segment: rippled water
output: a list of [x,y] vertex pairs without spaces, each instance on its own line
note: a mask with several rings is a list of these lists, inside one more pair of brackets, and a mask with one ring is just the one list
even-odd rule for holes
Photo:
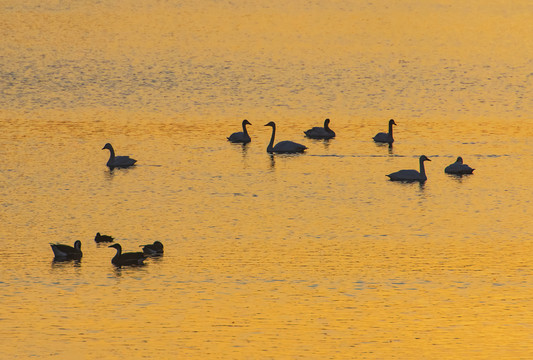
[[[527,2],[411,2],[259,2],[83,1],[72,3],[26,0],[0,3],[0,118],[0,200],[4,256],[1,265],[0,358],[280,358],[530,358],[532,354],[532,266],[530,180],[533,176],[532,125],[531,3]],[[114,236],[126,251],[137,251],[140,245],[159,240],[165,244],[165,256],[149,259],[143,267],[116,268],[110,263],[115,251],[92,241],[97,231]],[[278,123],[277,140],[295,140],[309,147],[305,155],[267,155],[268,120]],[[417,168],[420,154],[429,156],[426,184],[389,182],[385,175],[400,169]],[[84,256],[80,262],[54,262],[49,242],[72,243],[81,239]],[[137,158],[137,167],[111,171],[105,167],[109,152],[100,150],[109,141],[119,154]],[[328,142],[304,139],[302,130],[321,125],[327,116],[338,137]],[[472,176],[449,176],[442,170],[459,155],[476,170]],[[397,121],[394,147],[375,145],[371,136],[385,130],[389,118]],[[247,117],[253,142],[244,147],[225,141]]]

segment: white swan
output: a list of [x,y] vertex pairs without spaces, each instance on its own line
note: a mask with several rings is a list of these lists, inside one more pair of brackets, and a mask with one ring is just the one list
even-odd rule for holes
[[424,155],[419,157],[420,168],[420,172],[415,170],[401,170],[387,175],[391,180],[396,181],[418,181],[423,182],[427,180],[427,177],[425,172],[424,161],[432,161]]
[[377,134],[373,137],[374,142],[388,143],[390,144],[394,142],[393,135],[393,125],[397,125],[393,119],[389,119],[389,124],[388,133],[381,132]]
[[329,118],[324,120],[324,127],[314,127],[311,129],[304,131],[307,137],[314,139],[330,139],[334,137],[336,135],[334,131],[329,128],[330,119]]
[[290,141],[282,141],[273,146],[275,137],[276,127],[274,122],[270,122],[264,126],[272,126],[272,135],[269,144],[267,148],[267,152],[272,153],[299,153],[304,152],[307,148],[306,146]]
[[460,175],[465,174],[472,174],[475,169],[474,169],[469,166],[465,164],[463,164],[463,160],[462,157],[457,157],[457,158],[456,162],[450,165],[445,168],[445,172],[449,174],[456,174]]
[[244,143],[244,144],[248,143],[252,140],[251,139],[247,131],[246,125],[250,125],[252,124],[246,119],[242,121],[242,127],[243,131],[241,132],[236,132],[232,134],[227,138],[230,142],[235,143]]
[[115,153],[113,148],[111,144],[110,143],[106,143],[102,150],[107,149],[110,151],[110,157],[106,165],[110,168],[115,168],[115,167],[119,168],[123,168],[131,166],[135,164],[137,160],[133,159],[128,156],[115,156]]

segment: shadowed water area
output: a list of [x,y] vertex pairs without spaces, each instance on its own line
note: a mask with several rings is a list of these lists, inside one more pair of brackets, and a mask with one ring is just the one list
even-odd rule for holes
[[[385,1],[288,2],[150,1],[25,1],[0,1],[0,237],[4,249],[0,269],[0,358],[71,358],[75,353],[84,358],[185,358],[446,359],[529,358],[533,356],[531,205],[532,152],[533,6],[529,1],[415,1],[392,4]],[[97,232],[112,235],[125,251],[141,251],[140,245],[163,242],[165,255],[147,259],[144,266],[119,268],[110,264],[116,250],[93,240]],[[303,155],[270,155],[265,151],[271,136],[270,120],[276,122],[276,141],[291,140],[309,147]],[[422,153],[432,160],[425,163],[427,182],[390,182],[386,175],[402,169],[416,169]],[[72,244],[82,241],[83,257],[78,261],[54,262],[50,243]],[[101,148],[109,141],[118,155],[128,155],[138,161],[132,168],[110,170],[105,166],[110,154]],[[322,124],[327,117],[337,136],[329,141],[305,139],[303,131]],[[476,171],[460,178],[443,172],[459,156]],[[250,144],[230,144],[226,138],[241,128],[242,119],[249,119]],[[374,134],[385,131],[390,118],[395,119],[393,147],[372,142]]]

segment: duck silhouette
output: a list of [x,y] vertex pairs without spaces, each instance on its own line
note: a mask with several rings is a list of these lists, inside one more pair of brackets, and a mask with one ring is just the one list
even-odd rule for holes
[[141,245],[139,246],[143,248],[143,253],[147,255],[160,255],[164,253],[164,248],[163,244],[159,241],[155,241],[153,244]]
[[81,248],[81,240],[76,240],[73,247],[68,245],[60,244],[50,244],[56,260],[80,260],[83,255]]
[[138,265],[142,265],[147,256],[142,252],[130,252],[122,253],[122,248],[120,244],[118,243],[108,246],[117,250],[116,254],[111,261],[113,265],[119,266]]

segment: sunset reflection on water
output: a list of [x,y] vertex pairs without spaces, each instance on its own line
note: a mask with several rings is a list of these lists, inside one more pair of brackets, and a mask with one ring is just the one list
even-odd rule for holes
[[[212,1],[188,2],[84,1],[73,4],[26,1],[0,4],[0,75],[2,132],[0,136],[0,190],[4,260],[0,265],[2,358],[72,358],[73,354],[90,358],[136,357],[167,358],[523,358],[531,357],[531,233],[530,220],[531,138],[531,40],[531,4],[523,0],[509,5],[498,2],[417,2],[394,4],[379,2],[248,2],[237,4]],[[165,245],[165,255],[147,260],[144,267],[115,268],[110,261],[116,251],[93,241],[96,232],[113,235],[126,251],[139,251],[139,245],[160,241]],[[276,141],[293,140],[309,147],[305,154],[269,156],[266,149],[270,136],[269,120],[277,123]],[[416,169],[419,155],[428,155],[426,184],[389,182],[385,175],[400,169]],[[80,239],[84,256],[80,262],[53,262],[49,242],[71,244]],[[130,155],[139,161],[133,168],[109,170],[105,165],[109,153],[100,149],[109,141],[120,155]],[[327,142],[304,138],[303,130],[320,125],[328,117],[338,137]],[[395,142],[391,148],[373,143],[372,135],[385,130],[390,117],[396,119]],[[252,142],[245,146],[228,143],[226,137],[239,130],[242,119],[249,119]],[[471,176],[456,177],[443,172],[459,156],[476,169]]]

